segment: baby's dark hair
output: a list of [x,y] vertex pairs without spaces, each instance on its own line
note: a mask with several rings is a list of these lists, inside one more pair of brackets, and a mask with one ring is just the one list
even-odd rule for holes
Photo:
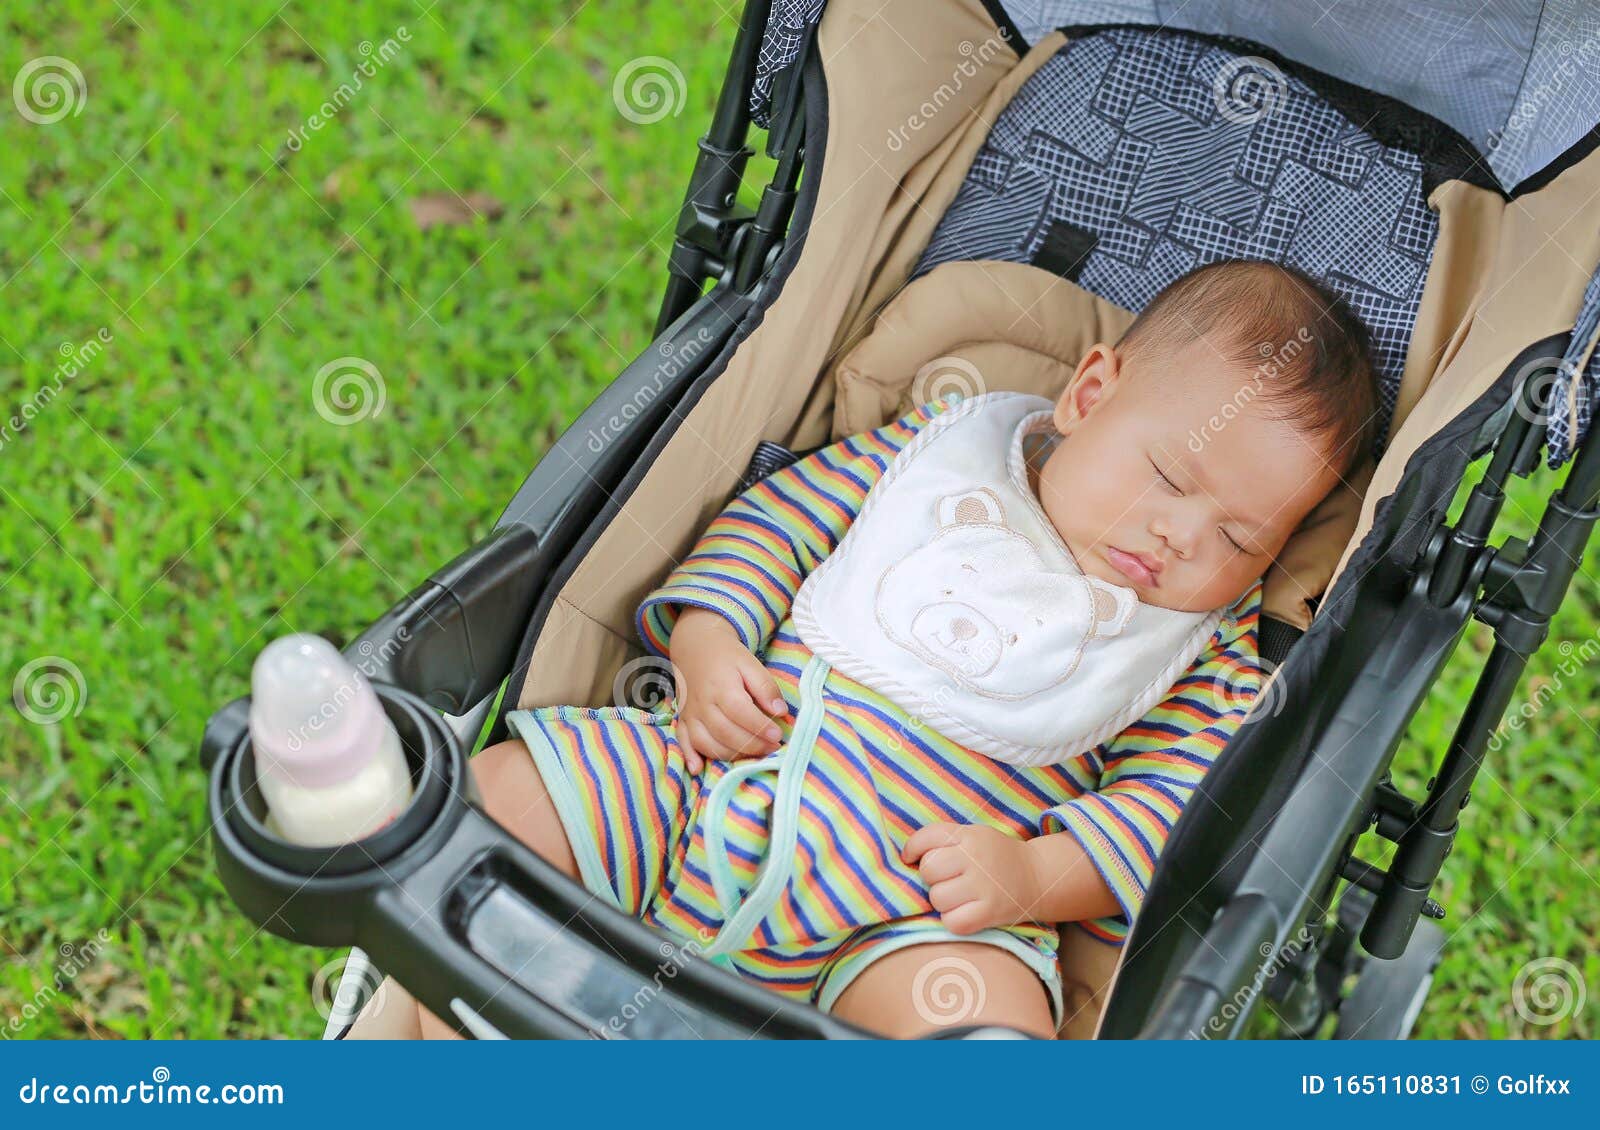
[[1306,433],[1325,440],[1333,465],[1345,475],[1368,454],[1375,440],[1378,403],[1368,332],[1341,297],[1299,270],[1269,262],[1226,259],[1188,272],[1157,294],[1115,344],[1124,359],[1158,350],[1171,350],[1215,332],[1214,344],[1232,361],[1260,374],[1261,397],[1284,419]]

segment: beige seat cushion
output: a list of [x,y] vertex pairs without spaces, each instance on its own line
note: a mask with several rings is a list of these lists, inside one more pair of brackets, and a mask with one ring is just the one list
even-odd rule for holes
[[1132,321],[1132,314],[1049,272],[1029,265],[995,261],[965,261],[946,264],[906,286],[880,313],[869,334],[846,353],[836,367],[835,439],[874,428],[928,400],[957,389],[970,396],[997,390],[1020,391],[1055,398],[1067,384],[1084,352],[1097,341],[1115,341]]
[[[945,264],[906,286],[880,313],[868,334],[852,347],[836,364],[835,439],[878,427],[920,404],[954,390],[969,396],[1002,389],[1058,398],[1084,354],[1096,341],[1115,342],[1134,316],[1053,273],[1025,264],[991,261],[964,261]],[[1309,626],[1313,600],[1322,594],[1357,521],[1362,492],[1372,473],[1365,465],[1308,516],[1267,576],[1264,604],[1265,613],[1301,628]]]

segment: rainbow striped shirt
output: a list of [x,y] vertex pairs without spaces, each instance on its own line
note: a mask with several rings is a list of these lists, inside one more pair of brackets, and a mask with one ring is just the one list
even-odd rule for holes
[[[870,776],[878,795],[872,822],[899,844],[925,822],[989,823],[1024,838],[1060,832],[1074,836],[1095,865],[1124,913],[1080,925],[1105,943],[1120,944],[1143,898],[1162,847],[1195,787],[1243,719],[1262,681],[1255,642],[1261,590],[1259,582],[1227,611],[1211,643],[1163,700],[1114,739],[1077,758],[1054,766],[1023,768],[987,758],[938,734],[871,689],[835,670],[827,677],[832,717],[849,721],[849,741],[873,757]],[[899,451],[949,403],[934,400],[883,427],[830,444],[756,483],[733,499],[705,531],[691,552],[639,606],[635,625],[647,650],[664,658],[677,613],[684,604],[708,608],[722,614],[789,693],[812,653],[796,632],[789,610],[803,579],[837,546],[871,489]],[[842,823],[860,818],[859,806],[836,814]]]

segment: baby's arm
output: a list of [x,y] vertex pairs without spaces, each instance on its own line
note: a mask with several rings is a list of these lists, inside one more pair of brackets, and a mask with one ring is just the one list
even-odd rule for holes
[[1261,678],[1256,649],[1259,585],[1224,620],[1214,641],[1161,703],[1104,747],[1098,788],[1044,812],[1037,838],[1022,840],[985,825],[934,824],[918,830],[906,841],[906,862],[917,863],[934,906],[951,929],[961,933],[1022,921],[1061,922],[1120,916],[1130,924],[1141,904],[1166,837],[1212,762],[1244,719]]
[[705,758],[724,760],[769,754],[780,745],[781,732],[771,717],[785,714],[785,703],[771,674],[744,644],[730,623],[713,611],[691,605],[680,613],[671,638],[671,663],[678,685],[675,734],[690,773],[702,771]]
[[[648,652],[671,658],[683,683],[679,688],[680,744],[685,732],[705,755],[717,757],[764,753],[772,747],[763,715],[783,708],[770,705],[775,687],[730,649],[730,641],[752,656],[759,656],[784,620],[805,577],[836,547],[895,453],[948,404],[925,404],[883,427],[826,446],[747,488],[727,505],[665,582],[646,597],[636,613],[636,628]],[[680,645],[675,633],[681,618],[693,639]],[[684,749],[692,769],[700,757]]]
[[908,838],[902,855],[906,862],[915,865],[928,889],[931,906],[940,913],[943,924],[957,934],[970,934],[988,927],[1031,921],[1050,923],[1107,917],[1119,913],[1120,903],[1076,837],[1062,831],[1023,841],[990,826],[939,823],[921,827]]

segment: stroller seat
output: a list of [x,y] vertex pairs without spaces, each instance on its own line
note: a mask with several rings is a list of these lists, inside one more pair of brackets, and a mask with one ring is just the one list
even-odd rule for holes
[[[663,575],[659,557],[639,549],[640,530],[677,559],[740,483],[741,455],[770,440],[798,453],[888,421],[934,350],[885,347],[904,313],[953,266],[991,275],[1002,295],[1017,276],[998,273],[995,261],[1029,265],[1061,285],[1014,293],[1004,325],[1026,326],[1037,293],[1082,290],[1073,307],[1111,328],[1187,268],[1230,255],[1278,259],[1322,279],[1350,302],[1378,346],[1387,453],[1404,418],[1431,436],[1333,495],[1297,534],[1269,579],[1263,650],[1278,662],[1295,646],[1297,663],[1280,670],[1280,700],[1305,704],[1278,717],[1312,718],[1332,634],[1349,621],[1349,605],[1327,608],[1324,593],[1341,571],[1390,584],[1376,557],[1415,559],[1429,526],[1396,512],[1397,536],[1376,529],[1410,457],[1432,466],[1416,497],[1450,493],[1492,413],[1481,397],[1527,343],[1550,335],[1575,308],[1600,248],[1600,233],[1574,232],[1565,249],[1544,242],[1600,172],[1590,160],[1565,199],[1513,210],[1475,149],[1449,126],[1395,101],[1280,60],[1258,46],[1151,28],[1090,28],[1040,35],[1019,63],[991,64],[992,31],[976,3],[938,11],[909,4],[822,35],[806,59],[825,74],[830,127],[822,142],[823,188],[796,213],[806,246],[716,383],[689,392],[694,431],[671,435],[651,455],[658,465],[630,481],[626,523],[607,514],[541,624],[527,636],[511,681],[523,705],[611,701],[613,672],[640,661],[630,634],[630,609]],[[1239,813],[1228,843],[1257,837],[1301,777],[1315,739],[1263,732],[1223,756],[1233,767],[1196,805]],[[1176,901],[1204,885],[1212,892],[1172,934],[1187,938],[1258,853],[1226,849],[1234,870],[1218,873],[1216,837],[1184,845],[1193,868],[1178,870]],[[901,55],[928,60],[926,84],[901,93],[868,59]],[[1020,371],[977,361],[985,390],[1027,384]],[[819,5],[780,4],[787,46],[804,43],[789,20],[813,17]],[[942,355],[973,358],[984,342],[940,337]],[[1063,974],[1099,996],[1108,985],[1099,968]],[[1472,395],[1430,392],[1464,369]],[[979,303],[970,271],[961,302]],[[1537,272],[1543,300],[1525,288]],[[860,364],[882,354],[867,380]],[[1231,70],[1247,81],[1218,84]]]

